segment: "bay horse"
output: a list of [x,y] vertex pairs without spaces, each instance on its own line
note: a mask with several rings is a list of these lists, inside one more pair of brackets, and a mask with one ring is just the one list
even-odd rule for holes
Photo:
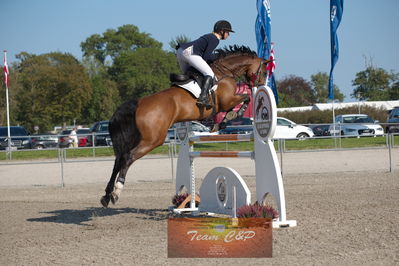
[[265,83],[266,61],[260,58],[246,46],[231,46],[230,47],[216,50],[216,60],[210,64],[218,80],[217,88],[212,101],[213,109],[207,109],[196,105],[197,99],[184,89],[174,86],[138,100],[131,100],[119,106],[111,118],[109,124],[109,129],[116,158],[114,163],[113,172],[105,190],[106,194],[101,199],[101,204],[106,208],[111,201],[114,205],[119,198],[124,185],[127,172],[131,164],[157,147],[163,145],[168,130],[174,123],[186,121],[202,120],[213,115],[218,112],[224,112],[232,110],[235,106],[243,102],[249,102],[249,94],[235,94],[236,88],[236,78],[244,76],[251,87]]

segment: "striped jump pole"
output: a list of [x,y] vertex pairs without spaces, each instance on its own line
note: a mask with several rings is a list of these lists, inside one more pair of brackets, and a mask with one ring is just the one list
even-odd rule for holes
[[242,151],[244,152],[232,151],[205,151],[195,152],[195,151],[189,153],[190,157],[195,158],[200,157],[204,157],[223,158],[237,158],[242,157],[253,158],[254,153],[252,152],[248,152]]
[[254,139],[253,134],[254,133],[249,133],[251,134],[222,134],[218,135],[200,136],[196,136],[189,138],[190,142],[214,142],[221,141],[219,142],[228,141],[249,141]]

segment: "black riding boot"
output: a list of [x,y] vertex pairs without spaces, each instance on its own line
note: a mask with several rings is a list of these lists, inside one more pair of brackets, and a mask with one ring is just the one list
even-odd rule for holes
[[213,84],[213,77],[208,75],[204,77],[203,85],[202,88],[201,93],[197,101],[197,105],[198,107],[205,106],[207,109],[212,107],[213,106],[209,103],[208,98],[209,91],[211,88]]

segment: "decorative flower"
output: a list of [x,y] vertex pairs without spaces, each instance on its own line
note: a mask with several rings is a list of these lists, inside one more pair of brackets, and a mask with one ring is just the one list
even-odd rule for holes
[[256,202],[255,204],[246,205],[241,207],[237,209],[237,217],[240,218],[268,218],[275,219],[279,217],[278,211],[273,208],[272,206],[266,205],[261,205]]
[[174,196],[172,199],[172,204],[176,207],[180,206],[183,202],[189,195],[188,193],[182,193],[184,194],[179,194]]

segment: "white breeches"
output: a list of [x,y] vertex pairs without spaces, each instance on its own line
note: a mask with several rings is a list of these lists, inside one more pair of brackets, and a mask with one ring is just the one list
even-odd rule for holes
[[210,76],[214,78],[215,75],[213,71],[203,58],[201,56],[195,55],[192,54],[193,47],[191,46],[185,49],[179,48],[177,51],[177,57],[180,67],[184,74],[185,72],[186,74],[187,69],[191,66],[195,68],[199,71],[205,76],[209,75]]

